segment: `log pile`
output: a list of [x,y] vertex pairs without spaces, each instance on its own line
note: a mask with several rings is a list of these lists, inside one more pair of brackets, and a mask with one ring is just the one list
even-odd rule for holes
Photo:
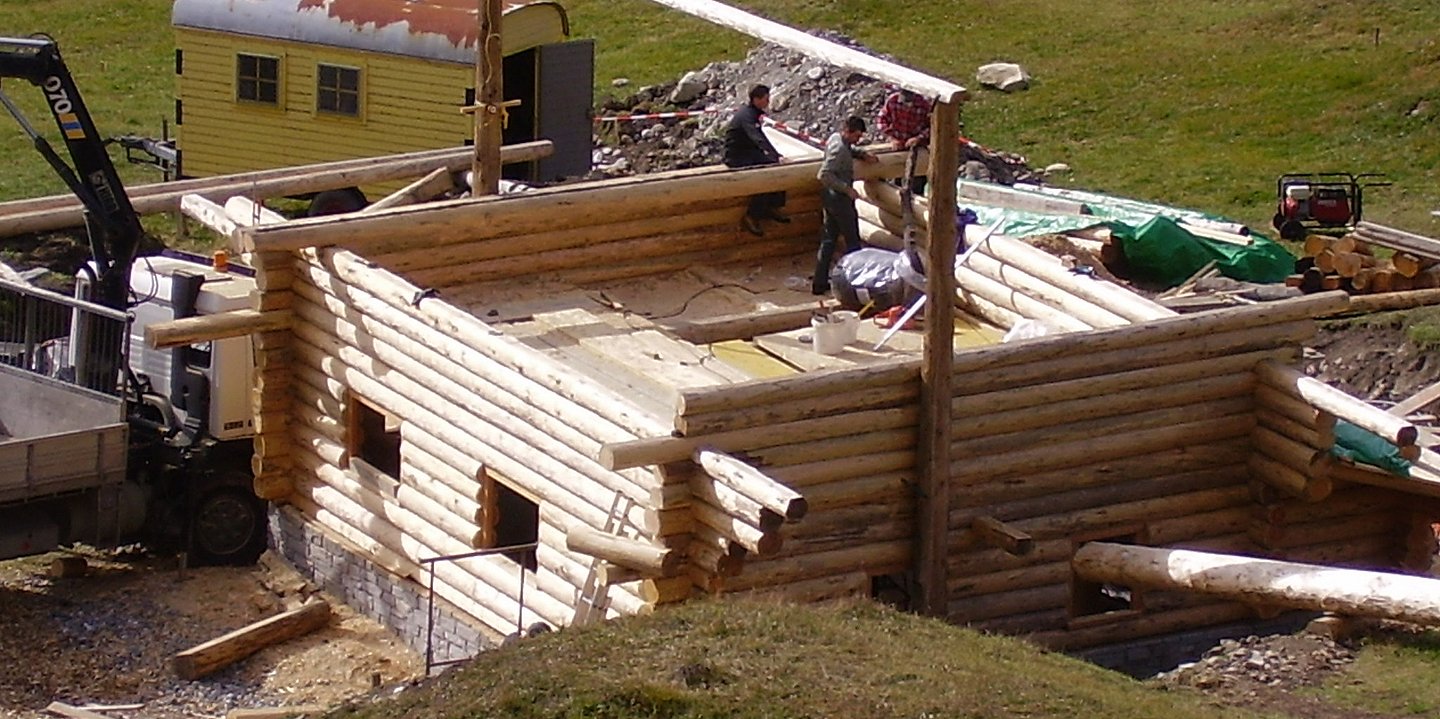
[[[1352,233],[1337,238],[1311,234],[1304,241],[1303,252],[1310,266],[1302,273],[1293,276],[1286,282],[1308,292],[1329,289],[1344,289],[1355,294],[1379,294],[1440,288],[1440,241],[1430,238],[1367,222],[1361,222]],[[1389,257],[1376,257],[1376,247],[1394,251]]]

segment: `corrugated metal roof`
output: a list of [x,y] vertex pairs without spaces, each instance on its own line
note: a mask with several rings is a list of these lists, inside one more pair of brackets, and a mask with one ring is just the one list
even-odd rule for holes
[[[175,26],[226,32],[454,62],[474,62],[480,0],[174,0],[172,22]],[[505,21],[527,28],[528,32],[506,33],[505,52],[512,53],[539,44],[561,41],[569,34],[568,18],[562,5],[552,0],[503,0]],[[535,32],[534,27],[553,26],[557,32]]]

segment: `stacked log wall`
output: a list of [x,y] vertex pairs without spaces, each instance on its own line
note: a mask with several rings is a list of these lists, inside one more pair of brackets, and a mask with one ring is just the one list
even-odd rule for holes
[[[537,568],[523,571],[514,559],[491,556],[435,564],[437,592],[502,635],[536,620],[559,626],[606,614],[647,612],[658,601],[684,597],[689,581],[595,583],[600,560],[564,550],[567,527],[581,525],[664,545],[688,542],[688,526],[664,520],[662,478],[650,469],[609,471],[595,460],[604,442],[629,440],[666,431],[623,398],[569,373],[540,353],[490,330],[476,319],[433,299],[417,306],[420,289],[343,251],[303,250],[292,257],[292,374],[294,382],[290,456],[296,465],[293,502],[309,517],[365,548],[377,563],[422,582],[427,581],[420,559],[467,552],[494,543],[495,518],[487,514],[498,481],[537,504],[539,517]],[[345,413],[357,396],[400,421],[401,469],[391,477],[351,454]],[[524,613],[517,614],[523,575]]]
[[542,229],[476,229],[475,236],[461,243],[375,255],[371,259],[422,287],[443,287],[540,276],[581,284],[678,271],[697,264],[768,259],[812,251],[821,223],[818,193],[791,191],[785,210],[792,220],[790,224],[765,223],[765,236],[754,236],[739,226],[747,200],[734,198],[676,203],[660,212],[636,216],[622,214],[601,218],[558,214]]

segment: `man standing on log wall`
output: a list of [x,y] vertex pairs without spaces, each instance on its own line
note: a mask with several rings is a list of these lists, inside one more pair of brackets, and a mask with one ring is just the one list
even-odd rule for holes
[[854,146],[866,131],[866,122],[858,116],[851,116],[846,119],[839,132],[832,134],[826,144],[824,155],[817,177],[822,185],[823,228],[812,285],[812,293],[816,295],[827,294],[830,290],[829,270],[834,256],[837,240],[845,243],[844,254],[862,247],[855,204],[860,194],[854,189],[854,159],[877,163],[879,158]]
[[[737,111],[726,128],[724,146],[724,163],[731,168],[739,168],[777,164],[782,157],[762,132],[762,119],[770,103],[770,87],[758,83],[749,90],[747,104]],[[760,220],[766,220],[787,223],[791,220],[779,211],[786,201],[786,194],[782,191],[751,196],[746,215],[742,219],[742,227],[756,236],[763,236]]]

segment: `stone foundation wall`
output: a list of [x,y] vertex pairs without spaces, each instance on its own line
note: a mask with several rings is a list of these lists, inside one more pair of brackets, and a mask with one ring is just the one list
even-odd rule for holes
[[[375,620],[392,631],[407,645],[423,657],[426,651],[427,609],[427,589],[415,581],[395,576],[354,551],[348,543],[315,524],[304,522],[299,512],[289,507],[272,507],[270,514],[270,547],[301,574],[357,611]],[[432,661],[439,662],[469,658],[494,645],[479,625],[437,596],[431,635]]]

